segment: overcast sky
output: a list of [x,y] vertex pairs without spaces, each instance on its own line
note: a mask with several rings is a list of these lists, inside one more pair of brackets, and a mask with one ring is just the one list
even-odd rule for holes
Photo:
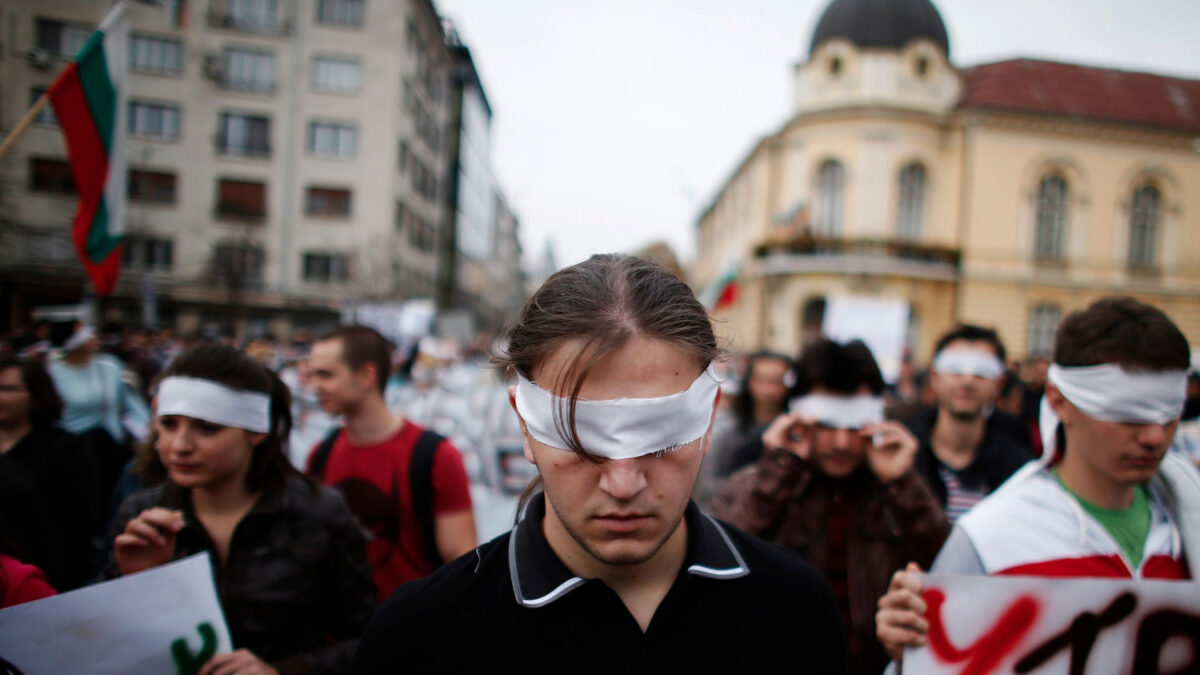
[[[519,216],[527,259],[538,257],[551,239],[559,265],[572,264],[595,252],[630,251],[657,240],[667,241],[686,263],[695,257],[694,220],[759,137],[778,129],[789,118],[793,64],[806,59],[812,31],[829,0],[434,0],[439,12],[452,19],[471,50],[494,113],[492,132],[492,163],[510,203]],[[1200,0],[935,0],[949,31],[952,62],[959,67],[1023,56],[1200,78]]]

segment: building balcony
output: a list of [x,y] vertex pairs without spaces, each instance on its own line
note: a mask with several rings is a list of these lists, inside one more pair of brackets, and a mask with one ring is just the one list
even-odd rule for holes
[[216,29],[237,31],[251,34],[271,36],[288,36],[291,31],[290,23],[271,16],[263,15],[258,16],[252,15],[241,16],[233,13],[217,10],[210,10],[206,16],[208,27]]
[[958,279],[961,254],[957,249],[886,239],[860,238],[856,239],[817,237],[802,235],[785,240],[775,240],[759,244],[753,251],[762,275],[823,274],[865,276],[897,276],[951,282]]

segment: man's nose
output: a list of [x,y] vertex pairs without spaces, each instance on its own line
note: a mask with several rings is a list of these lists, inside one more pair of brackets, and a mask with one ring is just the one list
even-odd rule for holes
[[599,486],[601,490],[615,499],[620,500],[630,500],[646,487],[647,483],[644,467],[635,459],[624,459],[622,460],[610,460],[601,467],[602,472]]
[[1150,424],[1141,426],[1137,435],[1137,439],[1140,444],[1147,447],[1160,448],[1169,444],[1169,439],[1168,425]]
[[850,448],[854,438],[857,434],[857,430],[838,428],[834,434],[834,448],[841,450]]

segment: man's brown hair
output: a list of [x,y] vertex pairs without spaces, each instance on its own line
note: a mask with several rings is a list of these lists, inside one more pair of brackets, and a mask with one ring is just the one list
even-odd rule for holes
[[1175,324],[1160,310],[1130,297],[1109,297],[1097,301],[1084,310],[1071,313],[1060,323],[1055,342],[1054,363],[1068,368],[1113,363],[1127,370],[1159,372],[1169,370],[1187,370],[1190,360],[1190,349],[1186,338]]
[[355,374],[369,363],[375,366],[379,394],[383,396],[390,374],[391,366],[392,344],[374,329],[361,325],[338,326],[320,338],[318,342],[333,340],[341,340],[341,358]]

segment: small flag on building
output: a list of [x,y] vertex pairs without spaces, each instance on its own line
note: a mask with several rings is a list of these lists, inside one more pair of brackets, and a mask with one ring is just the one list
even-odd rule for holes
[[76,250],[100,297],[111,293],[116,283],[120,267],[126,191],[126,72],[128,29],[123,2],[118,2],[102,21],[98,29],[47,91],[65,137],[73,176],[79,195],[79,202],[73,223],[72,234]]
[[699,300],[710,312],[736,304],[738,295],[739,285],[737,280],[740,270],[740,261],[734,259],[724,266],[716,278],[699,295]]

